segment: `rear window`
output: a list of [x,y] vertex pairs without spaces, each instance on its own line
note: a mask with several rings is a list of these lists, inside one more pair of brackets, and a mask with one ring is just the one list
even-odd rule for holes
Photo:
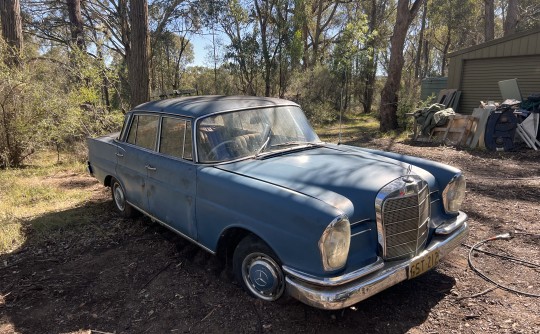
[[127,142],[138,146],[152,150],[155,150],[157,138],[157,134],[159,121],[159,116],[147,115],[135,115],[128,135]]

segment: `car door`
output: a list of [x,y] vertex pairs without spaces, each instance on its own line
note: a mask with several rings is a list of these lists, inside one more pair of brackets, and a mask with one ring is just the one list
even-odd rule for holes
[[158,219],[185,235],[195,240],[198,238],[195,223],[195,212],[196,170],[192,158],[193,154],[191,121],[183,118],[168,116],[162,116],[161,121],[160,132],[158,144],[158,152],[152,159],[150,163],[151,167],[148,171],[148,178],[147,193],[150,212]]
[[116,169],[117,178],[124,187],[126,199],[129,203],[140,209],[148,211],[147,190],[147,180],[148,168],[152,168],[149,162],[155,154],[157,139],[159,120],[159,115],[139,114],[132,115],[131,125],[127,134],[123,141],[118,142],[117,156],[118,158]]

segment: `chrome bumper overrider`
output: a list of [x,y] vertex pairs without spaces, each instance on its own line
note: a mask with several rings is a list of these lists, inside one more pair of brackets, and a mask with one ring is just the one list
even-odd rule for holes
[[335,286],[326,286],[310,283],[288,272],[286,279],[288,294],[304,303],[317,308],[326,309],[339,309],[347,307],[370,297],[408,278],[408,270],[411,263],[431,252],[438,250],[441,258],[449,253],[458,246],[468,235],[469,229],[466,221],[467,217],[465,213],[461,213],[455,218],[457,227],[454,231],[445,235],[440,234],[435,234],[430,242],[422,253],[411,259],[399,261],[385,262],[381,269],[367,275],[341,285]]

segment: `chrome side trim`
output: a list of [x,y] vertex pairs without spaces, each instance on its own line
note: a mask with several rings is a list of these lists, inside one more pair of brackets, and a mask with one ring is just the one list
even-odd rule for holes
[[368,230],[364,230],[351,235],[351,238],[362,234],[368,232],[372,230],[370,229],[366,229]]
[[182,237],[195,244],[199,246],[206,251],[213,255],[217,253],[184,234],[173,227],[153,216],[144,210],[143,210],[137,206],[128,201],[126,201],[127,203],[139,211],[153,220],[154,220],[165,227],[176,233]]
[[[438,251],[441,258],[447,255],[454,249],[458,247],[464,239],[468,236],[469,228],[465,221],[459,228],[451,234],[446,236],[435,236],[425,250],[412,259],[406,259],[398,261],[384,263],[384,267],[379,270],[357,280],[337,286],[323,286],[312,284],[296,278],[292,275],[287,275],[286,280],[288,294],[304,303],[317,308],[326,309],[342,309],[357,303],[370,297],[400,282],[408,279],[409,266],[415,261],[419,260],[430,253]],[[466,215],[459,215],[456,220],[466,219]]]
[[384,265],[383,259],[377,256],[377,260],[373,263],[357,270],[344,275],[334,277],[324,278],[317,277],[297,270],[287,266],[283,266],[284,272],[292,277],[292,278],[301,280],[310,283],[321,286],[336,286],[344,284],[352,281],[369,274],[382,268]]
[[372,220],[368,218],[367,219],[363,219],[350,224],[351,226],[351,228],[356,225],[359,224],[366,222],[368,222]]

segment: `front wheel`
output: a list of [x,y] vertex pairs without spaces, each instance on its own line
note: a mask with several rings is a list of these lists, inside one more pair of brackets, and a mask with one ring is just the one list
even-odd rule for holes
[[126,218],[131,218],[135,216],[136,212],[134,208],[126,201],[124,188],[122,186],[119,181],[112,177],[111,184],[111,189],[112,197],[115,207],[116,211]]
[[236,278],[245,290],[253,296],[260,299],[268,301],[275,301],[284,295],[285,287],[285,282],[284,275],[277,257],[271,249],[261,240],[253,236],[248,236],[239,243],[234,252],[233,259],[233,270]]

